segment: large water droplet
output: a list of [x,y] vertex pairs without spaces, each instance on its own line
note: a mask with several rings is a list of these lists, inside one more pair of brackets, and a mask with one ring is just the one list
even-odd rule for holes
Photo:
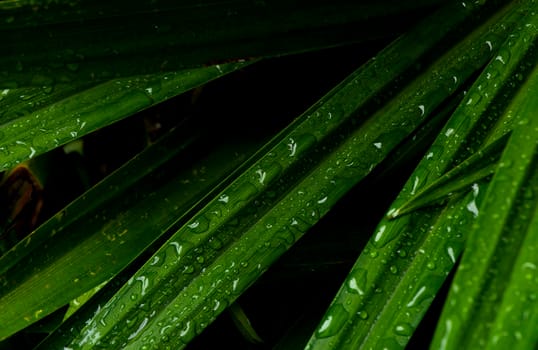
[[344,324],[348,321],[349,314],[342,305],[338,304],[333,304],[329,309],[326,315],[317,330],[316,335],[319,338],[323,338],[335,335],[342,329]]
[[346,284],[348,291],[354,294],[364,295],[366,290],[365,291],[365,287],[367,282],[367,270],[360,268],[355,268],[350,274]]
[[421,286],[417,288],[409,301],[406,305],[408,307],[414,307],[418,306],[425,300],[430,297],[426,286]]

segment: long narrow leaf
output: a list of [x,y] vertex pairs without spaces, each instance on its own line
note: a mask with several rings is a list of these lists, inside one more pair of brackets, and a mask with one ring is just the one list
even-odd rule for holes
[[497,166],[498,161],[506,144],[509,134],[506,134],[497,140],[493,141],[490,145],[486,145],[483,150],[479,150],[476,154],[470,157],[432,183],[424,188],[407,202],[397,209],[392,211],[388,218],[394,218],[446,199],[451,196],[457,195],[461,191],[468,191],[472,184],[482,180],[487,177],[493,174]]
[[[475,214],[474,208],[484,195],[484,184],[476,183],[473,190],[464,197],[455,198],[444,206],[415,211],[394,220],[382,220],[308,344],[309,349],[340,348],[344,346],[349,348],[404,347],[460,253],[466,234]],[[492,74],[506,65],[495,59],[476,82],[423,159],[388,212],[389,216],[418,191],[432,183],[450,168],[469,157],[469,153],[484,147],[491,135],[499,136],[507,132],[511,118],[509,113],[501,114],[507,107],[504,97],[518,90],[519,86],[511,81],[511,72],[519,67],[521,57],[525,57],[526,50],[514,51],[513,61],[505,62],[508,70],[496,74],[497,80],[488,84]],[[502,22],[513,23],[526,14],[530,8],[512,3],[513,7],[501,22],[497,16],[504,16],[502,11],[491,20],[503,27]],[[489,85],[486,96],[478,98],[479,91]],[[499,124],[492,129],[481,128],[486,120],[489,125]],[[479,45],[489,41],[472,36]],[[490,112],[492,105],[498,113]],[[503,34],[508,37],[509,30]]]
[[[257,144],[223,142],[208,150],[209,154],[200,153],[205,139],[194,140],[192,136],[186,137],[184,130],[175,130],[164,139],[142,153],[56,215],[0,258],[2,288],[0,292],[0,338],[4,338],[49,314],[90,289],[108,280],[124,268],[187,213],[189,209],[214,188],[256,149]],[[193,162],[191,154],[198,154],[201,158]]]
[[[41,105],[37,105],[27,113],[26,101],[22,105],[11,105],[12,100],[5,99],[6,107],[13,109],[12,113],[17,113],[17,107],[21,108],[21,114],[0,126],[0,151],[2,155],[0,171],[10,168],[21,162],[48,151],[151,106],[245,66],[247,63],[232,63],[223,65],[144,76],[115,79],[81,91],[73,87],[67,89],[73,93],[59,100],[53,95]],[[22,93],[18,88],[12,92],[8,89],[3,91],[4,97]],[[18,95],[19,99],[25,100],[26,95]],[[39,94],[36,99],[43,100]],[[0,106],[5,102],[0,99]]]
[[[362,77],[368,77],[377,68],[374,62],[356,72],[324,99],[291,125],[264,148],[259,160],[177,232],[131,280],[105,305],[100,308],[74,341],[63,346],[75,348],[89,348],[103,344],[115,348],[138,348],[149,345],[183,347],[258,277],[276,259],[327,211],[337,200],[378,163],[425,118],[426,113],[414,108],[424,96],[411,98],[428,78],[420,79],[402,93],[405,97],[391,103],[362,124],[354,117],[361,105],[373,92],[355,83]],[[429,101],[439,103],[453,90],[439,91],[428,96]],[[392,59],[394,46],[379,56]],[[402,114],[394,113],[395,109],[408,112]],[[390,79],[394,71],[382,76]],[[382,126],[391,125],[395,128],[388,130]],[[471,74],[469,69],[461,74]],[[385,85],[382,79],[378,84]]]
[[438,4],[441,0],[416,2],[374,1],[360,2],[345,0],[327,1],[288,1],[254,2],[246,0],[226,1],[201,1],[186,3],[169,0],[136,3],[117,0],[105,3],[56,1],[0,1],[0,14],[4,20],[0,24],[0,34],[3,39],[3,53],[0,59],[0,88],[12,88],[29,86],[53,86],[58,83],[94,82],[135,75],[159,73],[200,66],[211,62],[300,52],[398,34],[409,19],[416,18]]
[[[538,71],[534,63],[534,70],[514,102],[513,112],[520,124],[516,127],[501,159],[500,166],[493,179],[483,205],[480,209],[480,215],[467,244],[466,249],[454,281],[431,348],[453,349],[482,347],[487,343],[489,349],[501,349],[508,344],[512,347],[524,349],[529,342],[536,346],[536,325],[525,328],[524,323],[530,321],[536,311],[535,303],[530,300],[537,289],[524,288],[525,284],[511,284],[510,276],[515,269],[528,268],[535,269],[534,260],[520,261],[529,257],[529,249],[533,249],[532,242],[535,229],[530,226],[537,207],[536,198],[533,194],[538,190],[537,168],[538,160],[538,126],[536,115],[538,104],[536,99],[532,98],[538,91]],[[535,23],[529,33],[530,38],[536,38],[537,34]],[[501,314],[499,321],[495,321],[497,309]],[[520,249],[527,239],[530,245]],[[528,277],[532,280],[535,275],[532,271]],[[516,291],[522,286],[520,291],[527,294],[520,294]],[[520,262],[514,267],[514,261]],[[526,261],[531,265],[523,265]]]

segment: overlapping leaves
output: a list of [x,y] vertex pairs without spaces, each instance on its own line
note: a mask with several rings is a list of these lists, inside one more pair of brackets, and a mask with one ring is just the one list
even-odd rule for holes
[[[536,93],[536,3],[526,1],[449,4],[382,51],[267,143],[217,143],[184,170],[174,165],[199,144],[209,142],[204,133],[173,131],[81,197],[0,258],[2,287],[0,298],[1,337],[8,336],[61,307],[80,294],[111,279],[107,285],[45,341],[40,347],[95,348],[183,348],[333,207],[339,199],[399,147],[406,147],[415,133],[450,114],[462,88],[471,87],[434,142],[372,237],[308,344],[309,348],[404,347],[469,239],[434,342],[434,347],[483,346],[498,348],[515,339],[522,350],[536,343],[531,327],[537,316],[533,305],[536,231],[535,169],[536,157],[536,104],[530,96]],[[4,115],[4,169],[245,65],[241,62],[134,77],[88,79],[92,65],[82,68],[63,64],[51,68],[81,73],[81,83],[56,84],[52,90],[44,73],[43,87],[14,87],[3,91]],[[9,79],[24,75],[25,63],[14,62]],[[191,169],[210,169],[210,176],[189,175]],[[496,239],[483,238],[490,227],[496,227]],[[8,2],[2,5],[15,8],[23,2]],[[423,37],[424,30],[436,28],[427,39]],[[506,238],[512,230],[520,233],[516,238]],[[38,66],[29,61],[34,78]],[[487,65],[475,82],[468,80],[482,70]],[[461,283],[467,283],[464,293],[459,290]]]

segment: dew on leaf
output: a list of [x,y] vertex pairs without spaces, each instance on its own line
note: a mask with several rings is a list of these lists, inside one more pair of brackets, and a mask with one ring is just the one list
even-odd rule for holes
[[396,325],[394,329],[394,331],[397,335],[410,336],[413,332],[413,328],[410,324],[406,323],[401,323],[397,325]]
[[319,338],[323,338],[332,336],[339,332],[342,328],[349,318],[349,314],[344,307],[340,304],[333,304],[329,309],[327,313],[316,332],[316,336]]
[[357,312],[357,314],[362,320],[366,320],[367,319],[369,315],[368,314],[365,310],[360,310],[362,311]]

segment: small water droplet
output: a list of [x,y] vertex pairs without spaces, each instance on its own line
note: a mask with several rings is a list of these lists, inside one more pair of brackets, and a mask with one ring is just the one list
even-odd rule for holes
[[43,86],[42,87],[42,91],[47,94],[48,94],[52,93],[53,89],[53,86],[49,85],[45,85]]
[[212,237],[208,242],[209,245],[212,249],[217,250],[221,249],[223,245],[223,244],[218,238],[214,237]]
[[191,232],[198,234],[205,232],[209,228],[210,220],[204,215],[200,215],[197,217],[186,226],[191,230]]
[[394,331],[397,335],[410,336],[413,332],[413,327],[407,323],[401,323],[397,325],[396,325],[394,329]]
[[192,274],[194,271],[194,267],[191,265],[186,265],[183,270],[182,272],[185,274]]
[[365,320],[367,319],[369,315],[368,314],[365,310],[362,310],[357,313],[360,319]]

